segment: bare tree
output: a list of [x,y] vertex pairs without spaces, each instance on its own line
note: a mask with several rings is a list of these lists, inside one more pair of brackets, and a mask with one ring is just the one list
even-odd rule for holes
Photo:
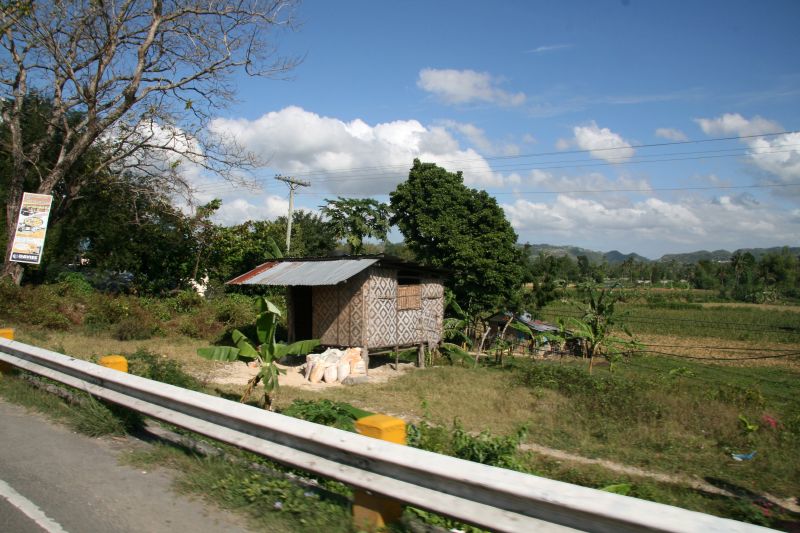
[[[94,175],[112,170],[122,177],[133,172],[153,190],[191,195],[191,184],[182,177],[181,167],[192,165],[216,172],[231,180],[248,180],[246,172],[259,162],[229,139],[211,133],[207,127],[215,111],[232,100],[235,86],[232,76],[240,71],[252,76],[280,76],[293,68],[298,60],[278,55],[273,38],[276,31],[292,27],[295,0],[1,0],[0,5],[0,98],[3,126],[9,129],[8,145],[3,147],[11,157],[13,171],[8,181],[6,220],[8,243],[1,273],[21,282],[22,266],[9,261],[13,232],[25,181],[43,195],[58,190],[57,202],[69,202]],[[52,111],[39,135],[30,136],[23,115],[25,101],[33,92],[52,101]],[[71,166],[90,150],[97,148],[104,152],[84,180],[57,189]],[[56,153],[44,165],[45,152]]]

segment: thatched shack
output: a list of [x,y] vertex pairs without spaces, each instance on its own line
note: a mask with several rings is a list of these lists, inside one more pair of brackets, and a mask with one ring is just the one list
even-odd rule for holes
[[351,257],[337,257],[271,260],[228,282],[230,284],[287,286],[288,328],[289,341],[318,338],[324,346],[343,347],[361,347],[372,351],[435,344],[441,340],[444,302],[443,275],[440,271],[397,259],[380,256],[355,256]]

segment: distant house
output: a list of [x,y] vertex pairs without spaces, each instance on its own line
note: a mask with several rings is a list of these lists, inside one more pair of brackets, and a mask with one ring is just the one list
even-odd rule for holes
[[[581,350],[579,339],[573,338],[571,332],[565,331],[564,345],[559,348],[553,346],[543,334],[537,339],[532,339],[524,333],[510,327],[505,329],[504,340],[523,352],[528,351],[535,354],[549,354],[553,353],[579,355]],[[507,311],[496,313],[487,319],[490,328],[489,339],[497,339],[510,319],[528,327],[534,335],[550,333],[558,335],[560,331],[560,326],[534,319],[527,313],[516,314]]]
[[340,347],[347,346],[377,350],[436,344],[441,340],[444,304],[443,272],[385,256],[353,256],[349,257],[336,257],[271,260],[228,282],[235,285],[262,285],[287,286],[288,328],[289,341],[314,338],[320,340],[322,345]]

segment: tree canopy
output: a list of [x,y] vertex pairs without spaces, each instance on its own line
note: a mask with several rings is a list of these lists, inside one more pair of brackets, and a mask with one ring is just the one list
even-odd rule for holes
[[[135,173],[157,185],[148,189],[168,194],[189,193],[190,185],[179,170],[187,164],[214,171],[234,180],[243,175],[235,170],[252,168],[258,161],[228,140],[209,134],[208,122],[214,110],[228,103],[235,89],[229,77],[237,71],[266,76],[283,73],[294,66],[294,60],[274,56],[275,45],[270,38],[270,31],[291,26],[291,0],[166,0],[155,2],[135,0],[68,0],[57,2],[3,2],[0,6],[0,110],[4,126],[8,127],[7,150],[10,157],[10,172],[6,189],[6,247],[2,275],[11,275],[18,284],[22,274],[21,265],[8,261],[12,230],[24,190],[51,195],[86,153],[101,145],[103,154],[61,193],[75,197],[86,183],[108,170],[119,179]],[[49,101],[50,110],[34,128],[25,102],[38,92]]]
[[502,306],[512,299],[521,282],[520,252],[516,245],[517,236],[495,199],[485,192],[469,188],[464,185],[461,172],[453,173],[431,163],[423,163],[415,159],[407,181],[400,184],[390,197],[393,213],[392,222],[398,226],[409,248],[423,264],[446,269],[453,273],[448,283],[459,301],[472,312]]
[[390,226],[389,220],[390,218],[388,206],[376,200],[368,198],[364,199],[338,197],[334,200],[326,199],[326,205],[322,207],[321,211],[328,219],[337,237],[346,241],[350,247],[350,254],[359,254],[363,252],[363,242],[364,238],[386,239]]

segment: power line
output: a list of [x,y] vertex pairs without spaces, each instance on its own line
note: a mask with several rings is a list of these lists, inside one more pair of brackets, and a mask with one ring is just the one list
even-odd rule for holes
[[[439,164],[449,164],[463,162],[477,162],[507,160],[540,157],[556,155],[581,154],[645,148],[686,145],[767,137],[800,133],[800,130],[788,131],[742,136],[721,137],[706,139],[643,144],[613,147],[542,152],[523,154],[443,160]],[[350,173],[364,171],[407,169],[407,165],[382,165],[311,171],[304,173],[305,177],[323,174]]]

